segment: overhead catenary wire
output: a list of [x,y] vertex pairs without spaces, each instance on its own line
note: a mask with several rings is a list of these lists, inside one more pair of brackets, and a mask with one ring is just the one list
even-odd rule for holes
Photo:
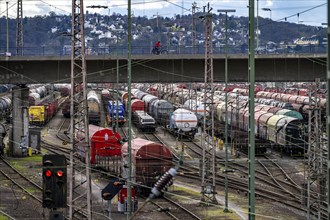
[[302,14],[306,13],[313,10],[327,5],[327,3],[325,3],[317,5],[305,10],[299,12],[285,17],[275,20],[273,20],[269,22],[259,25],[259,27],[265,26],[276,22],[282,21],[284,21],[282,20],[287,21],[288,18],[299,16]]

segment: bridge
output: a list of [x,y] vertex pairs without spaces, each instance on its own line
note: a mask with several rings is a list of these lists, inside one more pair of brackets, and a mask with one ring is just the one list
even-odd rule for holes
[[[132,55],[132,82],[158,82],[162,83],[173,82],[204,82],[204,55],[200,54],[193,55],[191,54],[168,54],[166,55]],[[71,74],[71,63],[70,56],[15,56],[11,57],[0,57],[0,79],[1,83],[23,84],[32,83],[69,83]],[[273,55],[256,55],[255,66],[257,82],[312,81],[319,77],[322,81],[326,79],[326,54],[275,54]],[[116,82],[116,78],[117,58],[119,62],[119,82],[123,83],[127,82],[127,56],[101,55],[103,56],[86,56],[87,68],[87,80],[91,83]],[[247,54],[228,54],[228,76],[229,82],[244,82],[248,81],[248,58]],[[223,82],[225,75],[225,54],[214,54],[213,62],[214,70],[214,82]]]

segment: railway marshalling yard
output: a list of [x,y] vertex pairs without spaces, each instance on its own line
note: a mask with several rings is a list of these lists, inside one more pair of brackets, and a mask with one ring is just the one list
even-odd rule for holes
[[[137,127],[133,126],[132,131],[133,138],[141,138],[167,146],[173,154],[173,167],[179,163],[180,157],[182,163],[178,170],[178,174],[174,179],[174,183],[164,193],[164,198],[155,198],[135,214],[134,219],[244,219],[248,219],[248,159],[246,154],[236,149],[237,140],[229,140],[228,172],[225,172],[225,152],[223,140],[216,138],[216,195],[217,203],[207,204],[201,202],[201,184],[200,163],[202,156],[202,135],[200,127],[193,140],[181,139],[174,136],[161,126],[157,127],[154,134],[142,132]],[[70,145],[68,137],[65,137],[69,129],[69,119],[63,117],[62,112],[58,111],[56,115],[41,130],[42,141],[41,152],[36,152],[31,157],[15,158],[4,156],[4,160],[1,160],[1,180],[0,217],[6,219],[48,219],[48,210],[43,208],[41,203],[42,193],[40,186],[42,185],[42,154],[55,153],[68,154],[68,149]],[[302,203],[303,199],[304,170],[306,170],[306,160],[302,157],[292,157],[281,152],[269,145],[264,154],[256,157],[256,219],[306,219],[306,209]],[[126,214],[118,211],[118,196],[111,200],[111,204],[101,198],[101,191],[109,182],[109,178],[115,175],[93,167],[92,172],[92,191],[93,219],[127,219]],[[225,206],[225,180],[228,184],[228,190],[229,212],[224,212]],[[127,135],[127,122],[118,131],[123,138]],[[138,207],[142,206],[146,200],[143,196],[137,196]],[[107,125],[103,111],[100,124]],[[312,184],[311,192],[316,193],[316,186]],[[143,186],[147,191],[152,188]],[[13,168],[6,165],[7,161]],[[81,177],[76,175],[76,181]],[[32,180],[36,185],[30,185]],[[20,174],[15,173],[15,168]],[[310,210],[314,213],[318,210]]]

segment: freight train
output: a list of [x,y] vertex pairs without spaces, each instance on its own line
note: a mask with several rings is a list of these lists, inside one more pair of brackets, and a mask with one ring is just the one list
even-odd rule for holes
[[[89,135],[91,144],[90,153],[90,160],[93,167],[105,170],[123,178],[127,178],[128,152],[128,144],[119,134],[110,129],[93,125],[89,125]],[[173,160],[174,158],[169,148],[161,144],[140,138],[136,138],[131,141],[132,176],[138,186],[146,186],[150,187],[154,185],[161,176],[173,166]],[[85,157],[85,144],[82,142],[78,147],[78,153],[83,161]],[[77,132],[77,138],[82,141],[85,137],[85,133]],[[145,192],[150,193],[150,188],[139,187],[139,192]]]
[[[256,98],[258,98],[273,99],[278,101],[291,103],[293,109],[301,113],[306,120],[308,117],[310,106],[310,101],[308,96],[295,95],[279,93],[261,91],[256,93]],[[325,116],[326,108],[326,99],[321,97],[318,101],[318,105],[321,109],[321,113]],[[322,117],[323,121],[324,120],[326,118]]]
[[143,101],[145,105],[144,110],[149,114],[154,117],[158,124],[168,130],[180,139],[184,138],[185,139],[193,139],[197,131],[198,122],[196,116],[193,112],[181,108],[174,110],[174,106],[168,101],[163,99],[159,99],[159,98],[137,89],[132,90],[134,96]]
[[[101,103],[99,95],[93,90],[90,90],[87,95],[88,114],[89,116],[89,123],[97,125],[100,125],[101,119]],[[70,118],[71,104],[71,98],[70,97],[63,103],[62,110],[63,117]]]
[[[297,114],[289,110],[280,112],[280,110],[273,112],[269,110],[277,107],[261,105],[255,105],[255,120],[256,146],[256,153],[261,154],[265,153],[267,147],[271,146],[279,148],[283,152],[292,156],[300,156],[304,155],[306,148],[305,123],[300,114]],[[230,139],[238,139],[238,147],[247,152],[247,132],[249,128],[249,110],[247,101],[242,101],[237,105],[235,101],[229,102],[227,112],[228,125],[229,125],[236,130],[229,132]],[[218,99],[216,106],[217,112],[216,131],[223,134],[223,125],[226,119],[225,102]]]
[[59,92],[53,92],[53,93],[45,97],[41,102],[37,103],[37,105],[33,105],[29,107],[29,123],[34,125],[38,125],[40,126],[44,125],[53,117],[54,117],[58,109],[61,104],[61,97]]
[[[255,116],[256,124],[255,128],[256,134],[256,154],[264,154],[268,146],[278,147],[281,151],[293,156],[299,156],[303,155],[306,149],[306,121],[304,115],[299,112],[294,110],[294,105],[285,101],[287,100],[270,102],[266,100],[256,98],[260,103],[255,103]],[[228,94],[228,123],[230,126],[229,135],[231,139],[239,144],[236,145],[244,151],[247,151],[248,135],[248,100],[247,96],[242,96],[230,91]],[[192,95],[188,90],[183,90],[179,91],[173,91],[172,95],[167,95],[167,98],[184,103],[183,107],[199,115],[199,123],[203,123],[204,109],[203,100],[204,92],[196,92]],[[224,137],[225,109],[225,92],[217,91],[214,96],[213,106],[217,111],[215,123],[215,132],[223,138]],[[238,89],[232,88],[233,91],[245,94],[243,89]],[[256,94],[261,93],[257,89]],[[271,103],[273,105],[264,105]]]

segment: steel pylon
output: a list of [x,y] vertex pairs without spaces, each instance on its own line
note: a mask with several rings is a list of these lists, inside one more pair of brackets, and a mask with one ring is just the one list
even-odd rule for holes
[[[323,133],[321,118],[320,98],[317,92],[319,88],[320,83],[320,79],[316,79],[316,83],[310,86],[309,97],[310,109],[309,109],[308,132],[308,151],[307,153],[308,157],[307,180],[307,189],[302,189],[308,191],[303,194],[303,203],[305,199],[307,200],[307,212],[308,218],[313,218],[311,210],[315,208],[318,210],[318,219],[322,218],[321,217],[322,204],[326,202],[326,174],[327,162],[324,156],[328,153],[323,149],[322,139]],[[312,195],[311,188],[315,181],[319,187],[319,192],[316,197]],[[307,198],[304,198],[306,196],[307,194]]]
[[213,96],[214,92],[213,79],[213,58],[212,35],[212,18],[211,9],[208,3],[206,12],[204,6],[204,16],[206,29],[205,46],[205,64],[204,87],[204,119],[203,123],[202,144],[203,148],[202,171],[202,195],[201,202],[206,203],[217,203],[216,196],[216,164],[215,157],[216,151],[214,137],[214,117]]
[[[78,210],[83,213],[88,219],[92,219],[91,185],[90,172],[90,149],[88,125],[87,96],[86,68],[85,51],[84,15],[83,10],[83,0],[72,0],[72,32],[71,37],[72,37],[71,60],[71,107],[70,111],[71,117],[71,137],[72,149],[70,155],[70,171],[71,171],[69,199],[69,219],[73,219],[76,211]],[[79,144],[83,145],[85,153],[85,165],[75,158]],[[76,134],[80,132],[80,136]]]
[[23,47],[24,49],[23,40],[23,7],[22,0],[18,0],[17,3],[17,21],[16,38],[16,55],[23,55]]

